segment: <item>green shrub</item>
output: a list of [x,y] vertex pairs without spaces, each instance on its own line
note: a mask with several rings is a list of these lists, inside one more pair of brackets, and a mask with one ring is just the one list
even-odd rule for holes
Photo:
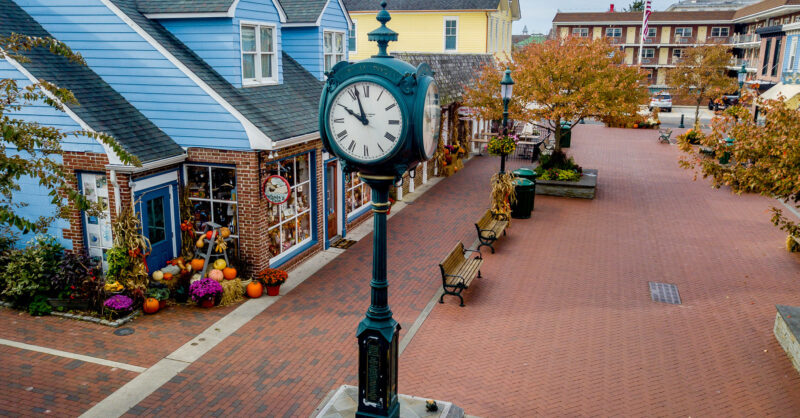
[[25,307],[38,295],[47,293],[51,287],[51,279],[59,271],[59,264],[63,255],[63,247],[51,236],[38,235],[22,250],[14,250],[8,256],[7,262],[3,267],[0,276],[0,294],[17,306]]
[[33,316],[39,316],[50,315],[52,311],[51,305],[49,304],[45,295],[36,295],[33,300],[28,307],[28,313]]

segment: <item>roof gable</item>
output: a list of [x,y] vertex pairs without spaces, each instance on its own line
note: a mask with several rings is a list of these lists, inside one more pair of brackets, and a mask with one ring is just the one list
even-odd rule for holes
[[280,3],[286,13],[287,23],[316,23],[319,17],[324,10],[329,0],[280,0]]
[[139,11],[146,14],[183,13],[227,13],[235,2],[234,0],[136,0],[136,5]]
[[449,54],[392,52],[392,56],[407,62],[416,67],[422,63],[427,63],[433,71],[443,106],[462,101],[465,87],[475,81],[479,69],[486,65],[492,64],[494,57],[490,54]]
[[[184,154],[183,149],[179,146],[165,133],[156,126],[93,71],[87,66],[73,62],[64,57],[55,55],[43,48],[36,48],[22,53],[30,62],[19,63],[36,78],[46,80],[73,92],[80,105],[68,105],[69,109],[93,130],[112,135],[122,147],[145,163]],[[0,36],[4,37],[16,33],[30,36],[51,37],[49,33],[23,10],[11,0],[0,0]]]

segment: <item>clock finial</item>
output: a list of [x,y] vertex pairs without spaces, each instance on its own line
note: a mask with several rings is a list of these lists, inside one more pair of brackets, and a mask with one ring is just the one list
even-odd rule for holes
[[381,23],[380,27],[368,33],[368,41],[375,41],[378,43],[379,51],[374,57],[392,58],[387,51],[388,44],[393,41],[397,41],[398,37],[397,33],[387,27],[386,23],[390,21],[391,17],[387,10],[386,12],[387,2],[384,0],[381,3],[382,10],[377,14],[376,19]]

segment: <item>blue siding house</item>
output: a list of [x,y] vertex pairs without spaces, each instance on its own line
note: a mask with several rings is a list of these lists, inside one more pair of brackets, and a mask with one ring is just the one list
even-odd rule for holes
[[[26,61],[0,60],[0,77],[31,83],[43,79],[72,90],[80,104],[67,106],[63,114],[45,106],[31,106],[16,116],[69,131],[83,129],[112,134],[126,150],[142,160],[141,168],[123,164],[115,154],[89,137],[76,136],[64,143],[63,165],[76,174],[78,189],[92,200],[106,202],[107,212],[101,219],[76,212],[70,219],[54,223],[49,230],[69,248],[87,251],[100,258],[112,244],[111,225],[122,207],[133,206],[143,221],[143,234],[150,239],[154,249],[147,259],[149,267],[158,269],[181,252],[180,223],[189,221],[199,234],[209,222],[230,228],[235,239],[233,245],[245,273],[294,262],[304,254],[321,249],[334,237],[345,234],[347,222],[364,213],[368,202],[366,186],[342,175],[338,162],[322,150],[318,129],[318,102],[326,70],[347,57],[347,33],[352,24],[341,0],[207,0],[203,1],[133,0],[0,0],[0,37],[14,33],[57,38],[85,57],[86,67],[60,59],[40,49],[25,52]],[[288,201],[278,204],[268,201],[262,192],[265,181],[274,175],[286,180],[292,190]],[[26,184],[29,215],[51,215],[54,209]],[[188,209],[192,217],[181,220],[181,209]],[[184,193],[189,208],[179,207]]]

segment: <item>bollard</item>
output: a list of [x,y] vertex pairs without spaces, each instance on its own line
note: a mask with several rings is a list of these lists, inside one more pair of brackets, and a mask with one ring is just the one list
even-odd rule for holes
[[679,128],[685,128],[684,121],[684,114],[681,114],[680,125],[679,123]]

